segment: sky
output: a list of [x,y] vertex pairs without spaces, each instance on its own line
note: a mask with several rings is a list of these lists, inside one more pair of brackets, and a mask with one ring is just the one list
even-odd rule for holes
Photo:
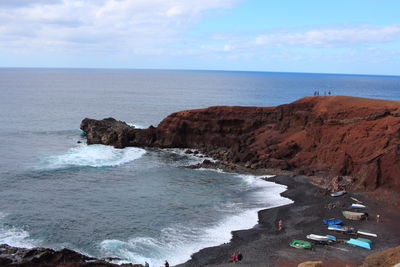
[[400,75],[400,0],[394,0],[243,0],[17,0],[0,0],[0,67],[107,68],[230,70],[365,74]]

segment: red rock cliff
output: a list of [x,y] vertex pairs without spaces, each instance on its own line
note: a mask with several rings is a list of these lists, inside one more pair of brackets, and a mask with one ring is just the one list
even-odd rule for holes
[[[244,165],[251,168],[270,168],[291,169],[306,174],[324,174],[328,177],[341,176],[353,177],[352,185],[353,189],[372,191],[378,188],[400,191],[400,102],[342,96],[324,96],[320,97],[306,97],[290,104],[273,107],[212,107],[204,109],[188,110],[171,114],[162,121],[157,128],[144,130],[134,129],[124,146],[135,145],[167,147],[185,147],[199,149],[222,161]],[[87,132],[89,121],[82,129]]]

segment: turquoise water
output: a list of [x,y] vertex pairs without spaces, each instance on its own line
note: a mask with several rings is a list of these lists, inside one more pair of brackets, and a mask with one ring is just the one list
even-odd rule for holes
[[351,95],[400,100],[400,77],[244,72],[177,71],[121,70],[0,69],[0,150],[2,157],[0,163],[0,242],[24,247],[41,246],[56,248],[67,247],[97,257],[118,257],[125,261],[142,263],[144,259],[157,266],[167,258],[174,265],[189,259],[190,254],[204,247],[229,241],[231,230],[253,227],[257,222],[257,209],[290,203],[291,201],[278,196],[285,188],[253,176],[221,173],[217,171],[184,169],[179,166],[200,162],[203,158],[186,155],[182,150],[168,150],[129,148],[121,150],[99,145],[86,146],[78,126],[84,117],[98,118],[113,117],[141,127],[158,124],[161,119],[174,111],[218,105],[236,105],[267,106],[287,103],[318,91],[330,90],[335,94]]

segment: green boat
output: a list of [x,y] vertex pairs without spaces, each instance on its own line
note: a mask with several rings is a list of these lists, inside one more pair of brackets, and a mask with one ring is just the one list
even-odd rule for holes
[[297,248],[310,249],[312,247],[311,243],[306,241],[300,240],[295,240],[295,239],[290,243],[290,247],[291,246],[295,248]]

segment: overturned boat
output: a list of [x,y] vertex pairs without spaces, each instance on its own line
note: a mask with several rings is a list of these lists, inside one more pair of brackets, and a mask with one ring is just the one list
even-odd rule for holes
[[346,211],[342,211],[343,216],[348,219],[353,220],[360,220],[365,219],[367,218],[367,214],[366,213],[358,212]]
[[311,243],[306,241],[301,240],[297,240],[295,239],[291,241],[290,246],[294,247],[294,248],[311,249],[312,247]]
[[343,195],[346,194],[346,191],[343,190],[341,191],[336,192],[329,194],[333,197],[338,197]]
[[339,219],[332,218],[330,219],[323,219],[323,222],[324,224],[329,226],[330,225],[340,225],[344,222],[343,221]]
[[307,235],[307,239],[308,239],[319,242],[328,242],[331,240],[326,236],[319,235],[313,234],[309,234],[311,235]]
[[364,248],[371,250],[372,249],[371,245],[371,241],[370,240],[361,238],[357,239],[352,239],[352,238],[345,242],[348,244]]
[[354,228],[346,226],[336,225],[329,225],[328,228],[328,230],[334,231],[346,234],[354,234],[355,232]]
[[375,237],[377,237],[377,234],[372,233],[368,231],[363,230],[359,230],[358,229],[357,234],[368,236]]
[[353,204],[352,203],[351,208],[356,209],[368,209],[367,206],[363,205],[364,204],[354,203],[356,204]]

